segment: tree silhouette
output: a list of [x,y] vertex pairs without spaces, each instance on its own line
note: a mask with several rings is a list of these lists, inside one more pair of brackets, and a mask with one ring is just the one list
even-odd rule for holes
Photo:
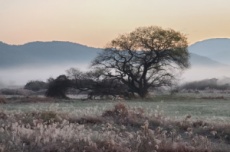
[[165,30],[159,27],[152,26],[148,27],[144,27],[138,28],[134,31],[128,34],[122,35],[115,39],[111,41],[101,54],[98,55],[96,59],[92,62],[92,66],[106,69],[110,72],[107,72],[104,76],[116,79],[120,81],[127,86],[128,86],[131,91],[139,94],[139,96],[144,98],[148,93],[149,88],[153,87],[152,88],[171,85],[172,81],[175,77],[175,70],[182,70],[189,67],[188,58],[189,58],[189,54],[187,50],[187,41],[186,37],[182,34],[171,29]]
[[106,69],[96,68],[91,70],[87,72],[83,72],[76,68],[71,68],[66,71],[67,73],[68,78],[70,79],[72,83],[72,87],[80,91],[88,92],[88,98],[92,99],[96,97],[100,97],[101,98],[105,97],[112,96],[115,98],[117,95],[121,95],[125,97],[128,97],[129,93],[128,92],[128,88],[123,84],[119,81],[115,79],[111,78],[105,77],[105,73],[108,72]]
[[47,89],[47,83],[46,83],[42,81],[34,80],[36,81],[31,81],[27,82],[25,86],[24,85],[24,89],[26,89],[34,91],[39,91],[43,89]]
[[59,76],[55,79],[49,79],[48,90],[47,88],[46,96],[50,97],[63,98],[67,98],[66,93],[69,87],[70,89],[71,85],[71,82],[65,75],[61,75]]

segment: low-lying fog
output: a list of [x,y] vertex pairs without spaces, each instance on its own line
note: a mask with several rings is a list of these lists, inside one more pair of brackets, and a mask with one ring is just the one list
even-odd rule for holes
[[71,67],[75,67],[83,71],[89,69],[89,65],[85,64],[77,64],[79,65],[73,64],[65,64],[67,65],[55,66],[46,66],[48,67],[41,66],[43,67],[35,66],[25,66],[16,68],[4,69],[0,69],[0,88],[13,87],[21,87],[25,85],[28,81],[33,80],[40,80],[45,81],[49,78],[51,77],[55,78],[60,75],[62,74],[66,74],[66,70],[70,69]]
[[[189,69],[185,70],[181,76],[181,82],[189,82],[199,80],[215,78],[222,80],[224,80],[226,78],[230,78],[230,71],[229,67],[225,66],[227,67],[199,67],[195,66],[197,67],[192,67]],[[220,82],[223,83],[230,83],[228,82]]]
[[[77,64],[79,65],[73,64],[65,64],[67,65],[57,66],[42,67],[36,66],[31,67],[29,66],[25,67],[6,69],[0,69],[0,88],[13,87],[21,87],[25,85],[28,81],[33,80],[40,80],[45,81],[49,78],[51,77],[55,78],[60,75],[62,74],[66,74],[66,70],[67,70],[72,67],[75,67],[81,70],[86,71],[90,67],[86,64]],[[230,69],[226,67],[220,68],[214,68],[208,67],[210,68],[204,67],[192,67],[191,69],[185,70],[181,76],[180,81],[180,83],[193,81],[196,80],[200,80],[204,79],[215,78],[222,79],[226,77],[230,77]]]

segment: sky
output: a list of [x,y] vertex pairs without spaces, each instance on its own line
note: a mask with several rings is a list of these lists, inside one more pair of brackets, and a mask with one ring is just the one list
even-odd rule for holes
[[10,44],[22,44],[33,41],[50,41],[54,40],[63,41],[70,41],[94,47],[105,47],[107,43],[119,35],[133,31],[136,27],[151,26],[159,26],[163,28],[171,28],[185,34],[187,36],[189,44],[209,38],[217,38],[230,37],[230,0],[0,0],[0,41]]

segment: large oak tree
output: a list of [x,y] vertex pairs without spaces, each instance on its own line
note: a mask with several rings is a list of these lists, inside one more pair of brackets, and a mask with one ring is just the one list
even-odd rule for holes
[[119,80],[130,88],[131,91],[137,94],[142,97],[146,97],[148,93],[149,88],[154,88],[163,86],[167,86],[171,85],[173,80],[175,77],[175,71],[184,69],[189,67],[189,54],[187,48],[188,45],[186,37],[181,33],[171,29],[163,29],[159,27],[153,26],[148,27],[142,27],[138,28],[132,32],[127,34],[121,35],[117,38],[111,41],[105,49],[97,57],[93,62],[92,65],[97,67],[104,68],[111,72],[106,73],[106,76]]

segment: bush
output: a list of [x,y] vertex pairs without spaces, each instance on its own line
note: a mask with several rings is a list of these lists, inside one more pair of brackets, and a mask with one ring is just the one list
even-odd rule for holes
[[1,96],[0,97],[0,104],[1,104],[4,103],[2,104],[6,103],[6,98]]
[[122,103],[117,103],[119,104],[116,104],[113,110],[108,110],[103,113],[102,116],[105,117],[109,116],[110,117],[114,117],[118,118],[123,119],[127,117],[128,117],[128,113],[129,115],[127,107]]
[[47,83],[44,83],[46,82],[35,80],[37,81],[29,81],[24,87],[24,89],[35,91],[41,91],[39,90],[47,89]]
[[71,86],[71,82],[65,75],[61,75],[56,78],[57,79],[51,80],[50,78],[50,81],[48,85],[48,89],[46,93],[46,96],[50,97],[61,98],[65,98],[65,99],[67,98],[66,93],[70,86]]
[[35,93],[33,91],[22,89],[2,89],[0,90],[1,94],[6,95],[29,95]]
[[207,79],[199,81],[195,81],[187,83],[181,86],[180,89],[193,90],[200,90],[211,89],[222,90],[226,90],[230,89],[230,85],[227,83],[223,84],[219,84],[218,81],[219,80],[214,78],[212,79]]

